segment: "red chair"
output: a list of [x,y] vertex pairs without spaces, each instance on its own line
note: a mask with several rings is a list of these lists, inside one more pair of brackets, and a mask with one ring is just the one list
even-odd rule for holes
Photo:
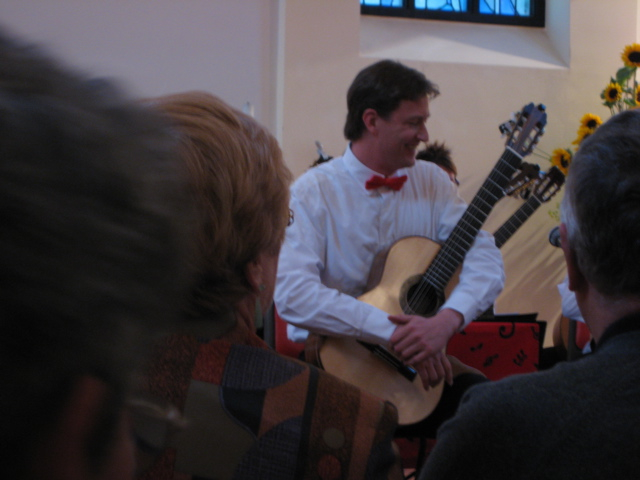
[[461,332],[454,335],[447,346],[447,353],[457,358],[462,362],[481,371],[491,380],[497,380],[513,374],[534,372],[538,370],[546,327],[546,322],[536,320],[536,314],[525,314],[523,315],[496,315],[492,320],[476,320],[470,324]]
[[277,352],[283,355],[298,359],[304,350],[304,343],[295,342],[289,339],[287,335],[287,324],[279,315],[274,305],[273,311],[274,333],[274,347]]

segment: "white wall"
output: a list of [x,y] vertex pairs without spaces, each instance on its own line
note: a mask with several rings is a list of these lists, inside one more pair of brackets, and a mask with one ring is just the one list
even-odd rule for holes
[[192,89],[202,89],[215,93],[237,108],[249,102],[253,105],[256,118],[275,129],[275,83],[277,0],[44,0],[0,0],[0,24],[9,30],[43,43],[66,60],[93,74],[112,76],[126,83],[127,88],[137,95],[150,96]]
[[[254,105],[255,116],[280,137],[286,161],[297,176],[317,158],[314,142],[320,139],[327,153],[338,156],[346,146],[342,136],[346,90],[358,70],[382,57],[396,58],[418,69],[438,84],[443,94],[431,104],[430,134],[433,140],[447,141],[460,171],[461,195],[470,201],[505,148],[496,126],[529,101],[546,104],[550,121],[539,148],[548,152],[558,147],[571,145],[580,118],[586,111],[608,117],[608,110],[600,105],[599,92],[621,64],[619,54],[624,46],[638,40],[640,18],[637,0],[548,0],[549,20],[543,33],[514,27],[461,27],[452,23],[360,18],[358,0],[55,0],[0,0],[0,25],[44,43],[68,61],[92,73],[118,77],[137,95],[148,96],[190,89],[204,89],[217,94],[239,109],[248,101]],[[565,274],[561,254],[547,243],[548,232],[558,222],[548,214],[556,209],[558,198],[543,206],[502,249],[507,271],[507,286],[497,302],[497,313],[538,311],[540,318],[552,322],[559,316],[560,302],[555,286]],[[494,231],[520,204],[519,200],[507,198],[500,201],[485,226]],[[530,156],[527,160],[548,168],[546,160]]]

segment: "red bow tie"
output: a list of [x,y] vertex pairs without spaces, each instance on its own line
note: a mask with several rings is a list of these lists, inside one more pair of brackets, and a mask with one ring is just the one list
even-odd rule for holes
[[387,178],[376,175],[373,175],[365,184],[365,188],[368,190],[375,189],[380,187],[385,186],[392,190],[396,191],[400,190],[406,181],[408,176],[405,175],[397,177],[387,177]]

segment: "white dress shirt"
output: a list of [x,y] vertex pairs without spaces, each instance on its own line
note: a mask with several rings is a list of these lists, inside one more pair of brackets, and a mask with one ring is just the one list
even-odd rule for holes
[[561,305],[562,315],[570,319],[585,323],[584,319],[579,309],[575,295],[568,287],[568,276],[565,276],[562,282],[557,285],[558,290],[561,297]]
[[[407,175],[408,180],[400,191],[394,191],[384,187],[374,190],[365,190],[365,183],[375,172],[361,163],[348,147],[344,155],[309,170],[295,181],[291,190],[291,208],[294,214],[294,222],[287,230],[279,261],[275,301],[279,315],[288,323],[288,337],[295,341],[304,341],[309,331],[323,334],[354,337],[369,342],[386,344],[396,327],[388,318],[387,313],[356,298],[364,293],[374,257],[404,237],[419,235],[440,243],[444,242],[466,209],[466,204],[457,194],[457,190],[441,168],[430,162],[417,161],[415,166],[397,171],[396,176]],[[466,256],[458,283],[442,307],[451,308],[463,314],[465,326],[492,305],[504,286],[504,271],[501,253],[489,233],[481,231]]]

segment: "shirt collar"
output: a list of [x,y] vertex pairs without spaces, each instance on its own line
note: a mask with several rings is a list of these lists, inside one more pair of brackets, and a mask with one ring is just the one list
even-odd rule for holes
[[[343,160],[346,168],[349,173],[360,186],[364,190],[366,190],[365,185],[366,181],[370,179],[374,175],[381,175],[377,172],[376,172],[365,165],[354,155],[351,149],[351,145],[349,143],[343,156]],[[403,168],[396,171],[393,176],[399,176],[406,175],[408,170],[407,168]],[[374,194],[376,190],[368,190],[367,192]]]

